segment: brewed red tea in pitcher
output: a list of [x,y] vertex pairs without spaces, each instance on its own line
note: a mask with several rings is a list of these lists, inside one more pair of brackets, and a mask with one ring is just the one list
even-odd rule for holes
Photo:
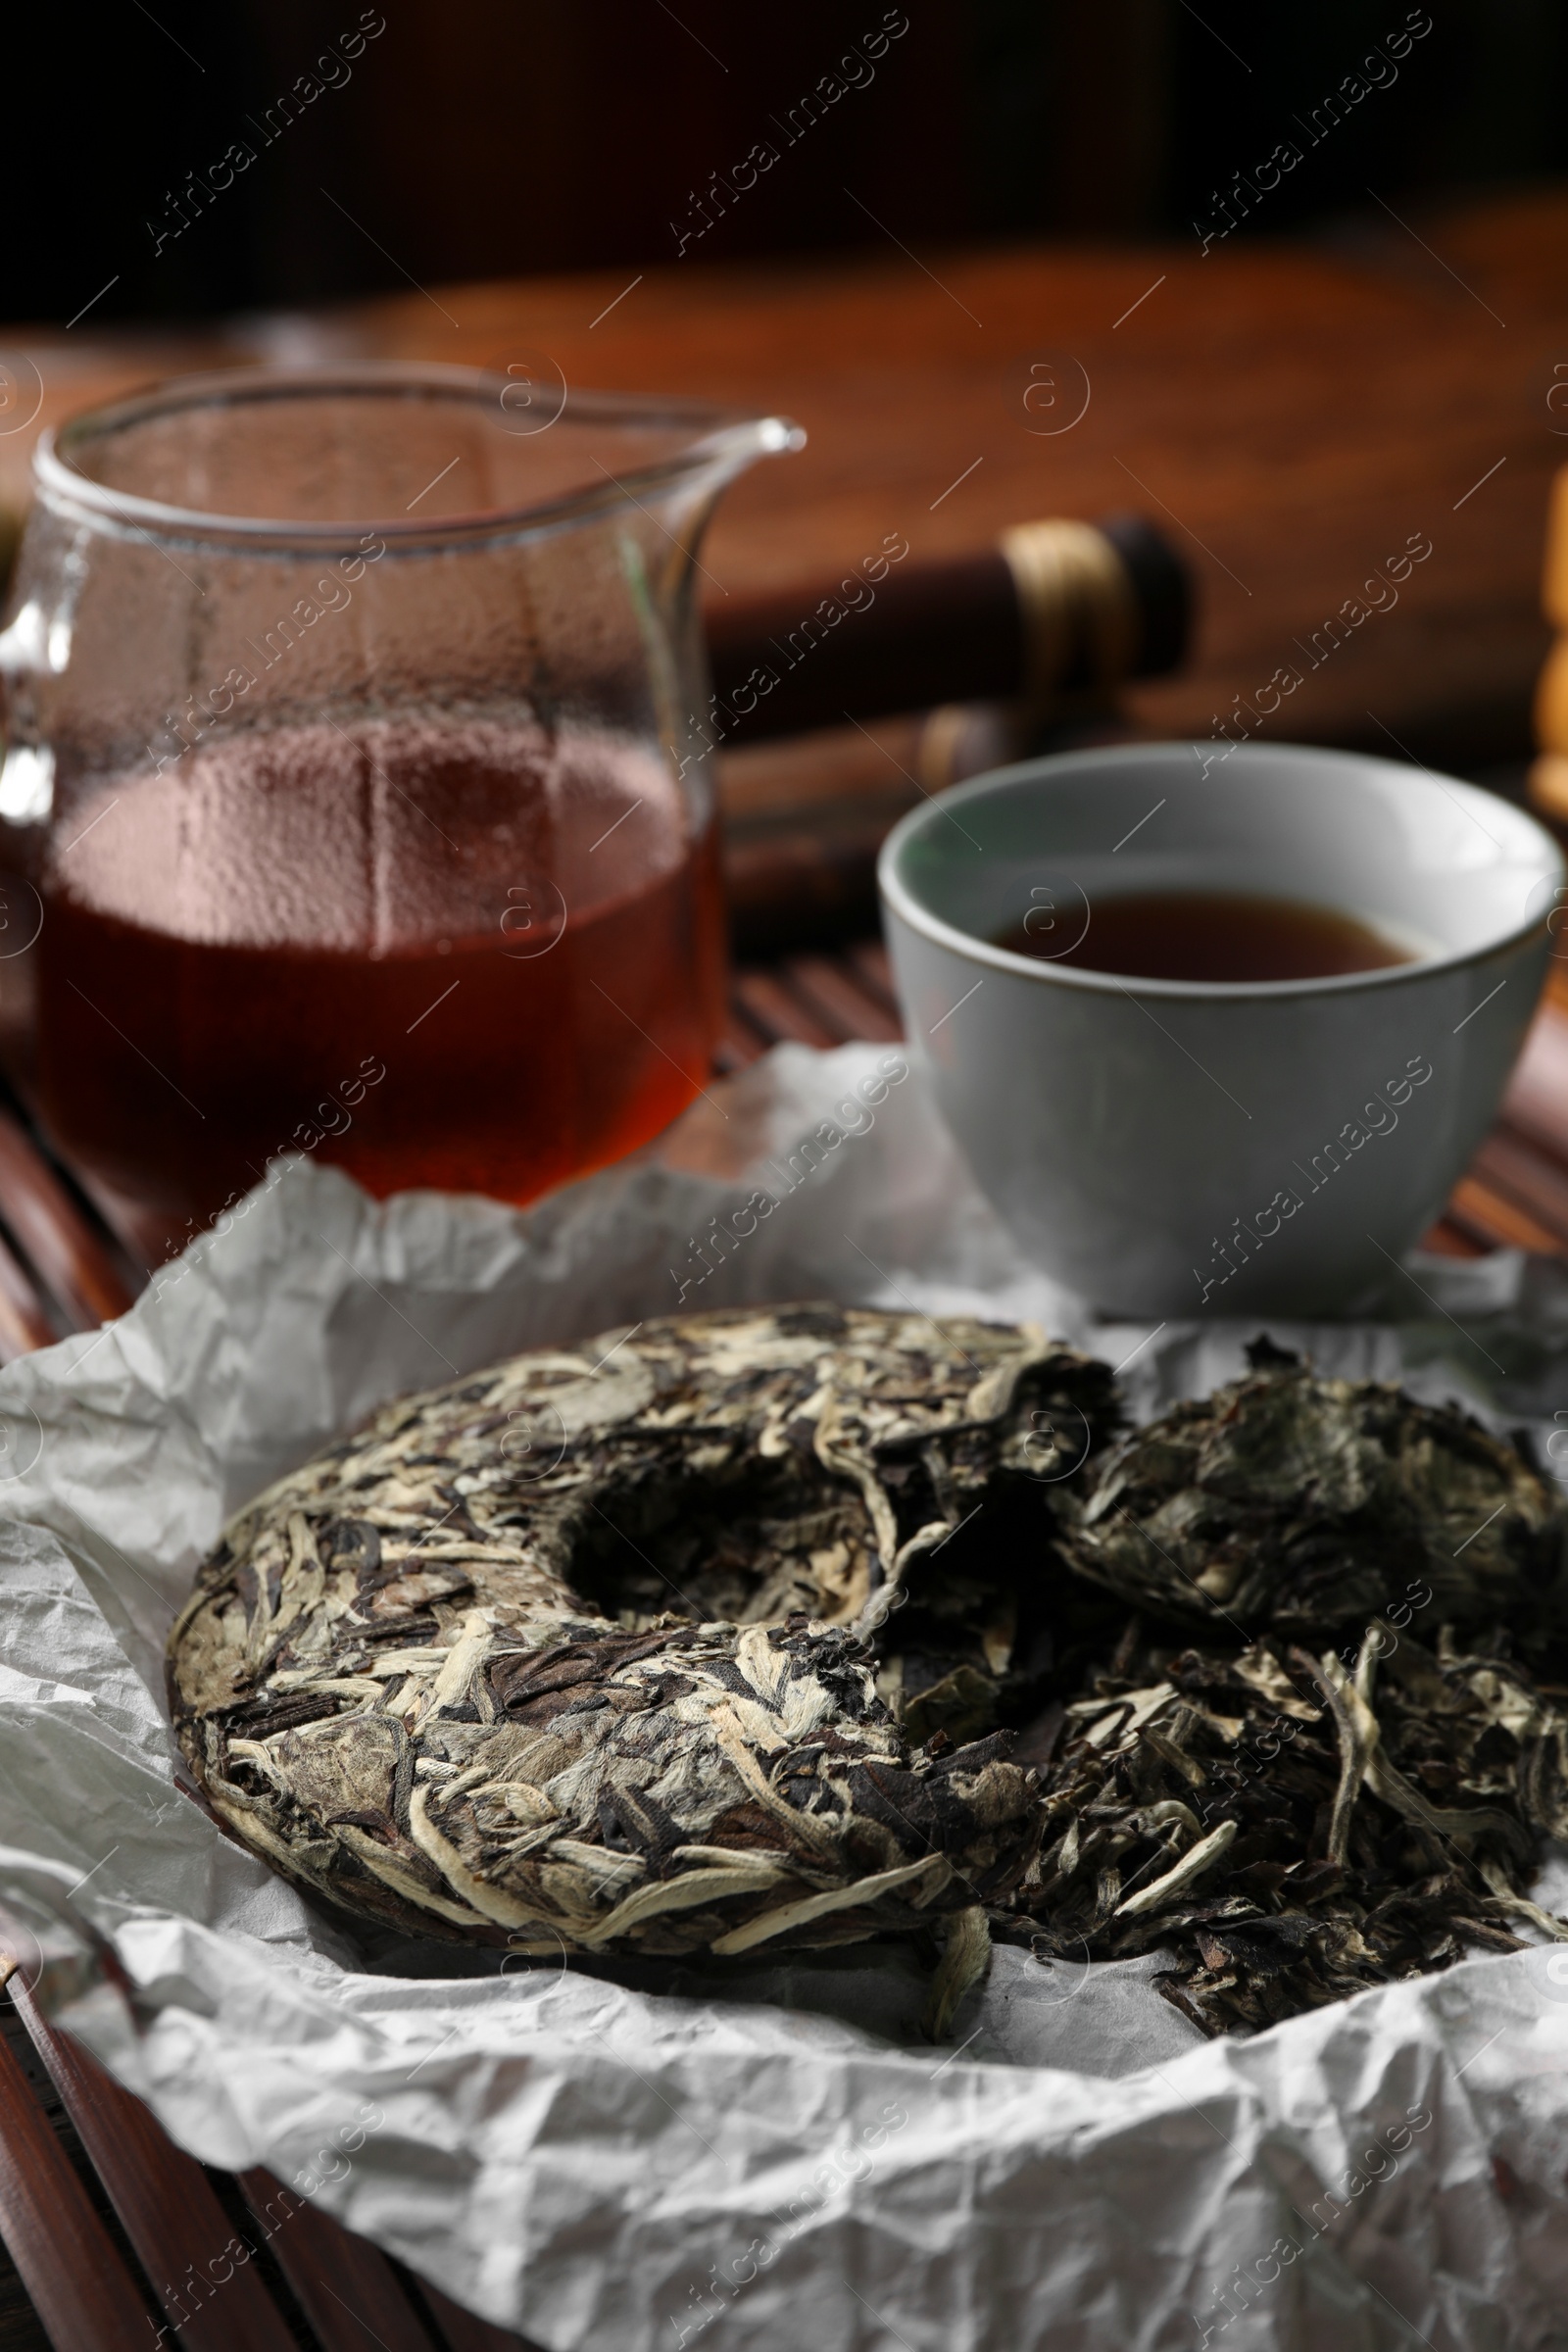
[[698,543],[720,490],[755,458],[800,444],[784,420],[576,391],[456,368],[238,370],[158,386],[44,435],[4,645],[11,739],[0,793],[0,864],[24,874],[40,894],[38,1072],[46,1123],[74,1164],[154,1214],[172,1243],[257,1183],[280,1153],[336,1160],[377,1195],[427,1185],[521,1201],[647,1142],[705,1085],[722,1015],[722,936],[702,642],[692,588]]
[[399,720],[344,729],[318,723],[233,740],[164,769],[111,777],[77,810],[78,831],[44,870],[39,1070],[50,1125],[69,1152],[128,1195],[188,1213],[256,1183],[278,1152],[317,1150],[379,1194],[415,1186],[471,1189],[515,1201],[622,1154],[662,1129],[704,1082],[721,1014],[721,918],[711,828],[685,833],[667,769],[642,749],[576,729],[553,741],[515,727]]

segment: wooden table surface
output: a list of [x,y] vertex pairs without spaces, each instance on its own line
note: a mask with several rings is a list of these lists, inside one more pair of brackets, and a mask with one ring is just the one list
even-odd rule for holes
[[[1182,675],[1136,689],[1130,714],[1151,732],[1200,733],[1287,662],[1308,669],[1298,650],[1415,532],[1434,549],[1388,609],[1307,675],[1273,724],[1307,740],[1393,746],[1454,765],[1523,756],[1532,684],[1547,640],[1537,609],[1545,486],[1568,447],[1568,414],[1547,407],[1552,384],[1568,382],[1568,196],[1510,196],[1402,222],[1383,211],[1336,243],[1276,243],[907,252],[868,223],[873,251],[843,260],[723,268],[700,265],[424,290],[330,313],[238,322],[231,329],[157,339],[10,329],[0,346],[30,358],[43,377],[42,422],[148,373],[261,357],[291,363],[362,355],[491,364],[542,354],[574,385],[683,392],[787,412],[810,434],[803,454],[757,468],[722,501],[704,563],[729,592],[785,584],[874,549],[887,531],[903,531],[917,556],[970,551],[1021,517],[1136,506],[1164,520],[1193,563],[1201,596],[1196,646]],[[1086,371],[1088,409],[1068,430],[1041,433],[1052,413],[1024,409],[1032,363],[1061,355]],[[0,493],[20,495],[31,430],[0,435]]]

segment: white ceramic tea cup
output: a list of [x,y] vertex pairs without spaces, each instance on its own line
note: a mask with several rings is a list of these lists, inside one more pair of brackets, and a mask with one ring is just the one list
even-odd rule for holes
[[[1528,815],[1481,789],[1379,759],[1304,748],[1157,742],[1059,755],[981,776],[911,810],[884,844],[879,873],[889,946],[911,1048],[927,1065],[941,1109],[982,1187],[1032,1260],[1103,1311],[1145,1316],[1264,1312],[1305,1316],[1375,1312],[1395,1291],[1419,1305],[1396,1262],[1436,1218],[1491,1123],[1537,1003],[1564,899],[1564,865],[1553,839]],[[1357,916],[1415,953],[1411,961],[1329,978],[1235,984],[1129,977],[1012,952],[993,942],[1031,915],[1030,932],[1069,950],[1092,931],[1098,903],[1152,892],[1231,893],[1293,901]]]

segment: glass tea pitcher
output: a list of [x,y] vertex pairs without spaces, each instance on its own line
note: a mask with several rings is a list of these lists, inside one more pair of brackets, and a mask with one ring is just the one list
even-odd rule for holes
[[697,545],[721,488],[757,457],[800,445],[789,423],[677,403],[546,391],[541,384],[431,365],[297,374],[251,369],[172,382],[80,417],[44,442],[0,657],[8,742],[0,785],[0,861],[37,892],[38,1080],[47,1123],[65,1153],[112,1188],[167,1217],[204,1219],[291,1150],[335,1159],[377,1195],[414,1185],[477,1190],[514,1202],[617,1156],[661,1130],[704,1083],[721,1015],[722,933],[703,643],[694,591]]

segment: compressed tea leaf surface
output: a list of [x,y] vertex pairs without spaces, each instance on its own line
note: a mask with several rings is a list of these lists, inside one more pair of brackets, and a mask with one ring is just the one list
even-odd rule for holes
[[1006,1761],[1003,1736],[912,1746],[879,1693],[864,1635],[886,1620],[906,1576],[996,1501],[1040,1573],[1058,1466],[1088,1455],[1110,1392],[1106,1370],[1028,1330],[824,1306],[678,1318],[526,1356],[383,1410],[365,1429],[270,1490],[228,1529],[171,1638],[171,1682],[177,1734],[211,1803],[229,1827],[301,1885],[371,1921],[523,1949],[668,1953],[849,1940],[1003,1898],[1027,1867],[1039,1837],[1033,1774]]
[[1413,1587],[1426,1586],[1434,1622],[1472,1627],[1501,1623],[1540,1632],[1555,1622],[1561,1610],[1563,1528],[1557,1495],[1517,1451],[1457,1409],[1428,1407],[1390,1384],[1318,1379],[1307,1365],[1268,1348],[1256,1369],[1203,1400],[1184,1403],[1129,1439],[1102,1465],[1068,1552],[1080,1573],[1147,1610],[1200,1626],[1211,1636],[1277,1629],[1298,1639],[1369,1623]]

